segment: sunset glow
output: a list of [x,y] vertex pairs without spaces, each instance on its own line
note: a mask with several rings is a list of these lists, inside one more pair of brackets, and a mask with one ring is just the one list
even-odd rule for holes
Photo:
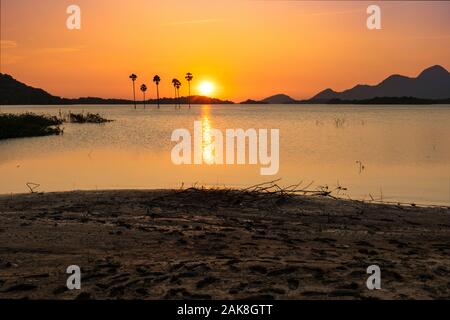
[[[343,300],[450,300],[449,270],[450,142],[450,1],[258,0],[0,0],[0,303],[17,315],[18,305],[30,300],[36,308],[40,301],[108,301],[108,307],[100,310],[122,311],[127,318],[142,314],[168,319],[276,319],[304,313],[305,300],[330,300],[346,317],[352,313],[335,304]],[[315,304],[307,312],[315,314],[334,309]],[[129,308],[120,301],[139,301]]]
[[[186,72],[191,72],[195,75],[192,85],[192,94],[211,94],[220,99],[229,99],[237,102],[247,99],[261,99],[273,94],[284,93],[298,99],[309,98],[324,89],[344,90],[359,83],[375,84],[391,74],[415,76],[426,67],[437,64],[449,69],[450,43],[448,24],[450,20],[450,2],[380,1],[383,29],[372,31],[366,28],[367,2],[361,1],[205,1],[136,1],[76,0],[81,9],[81,30],[67,30],[67,1],[52,0],[42,1],[37,5],[28,5],[28,1],[2,0],[1,21],[1,72],[10,74],[22,82],[45,89],[52,94],[67,97],[93,96],[131,99],[128,75],[134,73],[138,75],[138,83],[144,83],[149,87],[148,98],[156,98],[151,82],[154,73],[161,76],[160,97],[173,97],[172,77],[183,79]],[[207,76],[214,76],[215,90],[206,84],[199,87],[199,83]],[[184,83],[179,91],[182,96],[188,96],[188,86]],[[413,53],[415,59],[406,59]]]
[[214,94],[214,85],[212,82],[208,81],[203,81],[199,84],[198,89],[201,95],[208,96],[210,96],[213,92]]

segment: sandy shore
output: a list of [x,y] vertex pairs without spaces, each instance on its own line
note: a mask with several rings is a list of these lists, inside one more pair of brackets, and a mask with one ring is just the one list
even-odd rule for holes
[[[448,208],[426,208],[380,205],[318,197],[277,197],[267,194],[248,194],[241,192],[188,190],[182,191],[149,191],[123,190],[55,193],[0,196],[0,298],[65,299],[237,299],[245,298],[276,299],[356,299],[375,298],[382,299],[441,298],[450,299],[450,212]],[[82,289],[70,291],[66,289],[66,267],[78,264],[82,270]],[[375,263],[381,267],[382,290],[366,289],[366,267]]]

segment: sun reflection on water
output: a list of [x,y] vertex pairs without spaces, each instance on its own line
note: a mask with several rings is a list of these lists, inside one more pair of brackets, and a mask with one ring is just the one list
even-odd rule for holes
[[215,156],[214,143],[211,131],[212,129],[211,122],[209,118],[209,106],[204,106],[202,109],[202,117],[201,121],[202,127],[202,153],[203,161],[207,164],[214,164],[215,160]]
[[215,157],[215,153],[213,139],[211,133],[211,124],[209,119],[207,115],[203,115],[202,120],[202,150],[203,160],[204,160],[206,164],[214,164]]

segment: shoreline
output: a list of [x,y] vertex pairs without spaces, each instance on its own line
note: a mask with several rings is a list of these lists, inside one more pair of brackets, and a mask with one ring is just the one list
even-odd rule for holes
[[[0,195],[0,299],[248,299],[450,299],[450,224],[448,207],[426,207],[377,204],[318,196],[302,196],[251,190],[189,189],[179,190],[108,190]],[[82,269],[81,290],[69,291],[65,286],[67,278],[66,267],[78,264]],[[367,266],[380,265],[382,290],[366,289]]]
[[[0,193],[0,202],[3,198],[20,197],[32,194],[41,195],[47,194],[47,195],[78,192],[82,193],[101,192],[148,192],[152,193],[156,192],[173,191],[179,191],[183,189],[167,188],[162,188],[134,187],[130,188],[118,188],[82,189],[75,189],[56,191],[40,191],[36,189],[32,192],[28,191]],[[426,203],[428,202],[399,201],[391,200],[393,201],[377,200],[378,199],[371,200],[355,198],[341,197],[338,195],[334,195],[332,191],[329,198],[339,201],[344,201],[372,205],[385,205],[406,208],[410,207],[423,208],[429,208],[446,209],[450,210],[450,205],[434,202]],[[240,191],[239,186],[226,186],[206,185],[202,185],[199,187],[206,190],[210,189],[219,190],[227,190]],[[310,197],[300,192],[297,194],[292,194],[298,196],[303,196]],[[34,182],[29,184],[34,185]]]
[[[215,107],[226,106],[286,106],[362,106],[366,107],[397,106],[441,106],[448,107],[450,104],[450,100],[441,101],[437,100],[433,101],[418,102],[414,103],[410,101],[394,102],[379,102],[375,103],[370,100],[358,101],[347,101],[343,100],[338,102],[308,101],[300,101],[289,103],[265,103],[258,101],[254,103],[234,102],[206,103],[191,103],[191,106],[200,107],[206,105],[211,105]],[[132,106],[135,104],[132,102],[120,103],[100,103],[96,102],[88,103],[73,103],[51,104],[4,104],[0,105],[0,109],[2,107],[43,107],[47,106],[52,107],[64,107],[79,106],[83,107],[88,106]],[[160,103],[159,106],[172,107],[177,102],[168,102],[166,103]],[[145,106],[158,106],[157,102],[146,101]],[[141,101],[135,103],[138,106],[142,106],[145,104]],[[181,103],[181,106],[188,107],[188,102],[185,103]]]

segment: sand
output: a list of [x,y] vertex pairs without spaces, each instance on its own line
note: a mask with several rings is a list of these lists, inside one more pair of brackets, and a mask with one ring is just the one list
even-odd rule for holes
[[[310,196],[278,197],[268,194],[248,194],[231,190],[207,191],[189,189],[184,191],[166,190],[76,191],[72,192],[0,196],[0,298],[59,299],[352,299],[450,299],[450,210],[446,208],[425,208],[375,204]],[[79,265],[82,271],[81,290],[68,290],[66,268],[70,265]],[[381,290],[370,290],[366,287],[367,267],[375,264],[381,268]]]

